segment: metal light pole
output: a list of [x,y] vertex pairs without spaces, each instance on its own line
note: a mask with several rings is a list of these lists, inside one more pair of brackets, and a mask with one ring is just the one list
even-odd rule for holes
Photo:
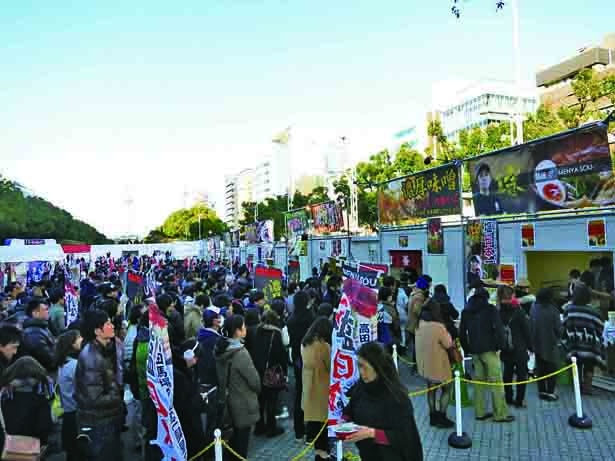
[[513,52],[514,68],[517,90],[517,107],[515,116],[516,120],[517,134],[517,144],[521,144],[524,142],[523,131],[523,101],[522,94],[521,71],[520,31],[519,10],[519,0],[511,0],[513,33]]

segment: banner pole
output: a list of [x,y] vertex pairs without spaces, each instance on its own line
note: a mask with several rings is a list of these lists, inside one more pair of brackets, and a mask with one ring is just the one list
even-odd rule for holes
[[342,440],[338,440],[336,443],[336,457],[337,461],[343,461],[343,442]]
[[576,413],[569,417],[569,424],[573,427],[580,429],[590,429],[592,426],[592,420],[583,414],[582,401],[581,399],[580,384],[577,361],[577,357],[572,357],[572,369],[574,391],[575,399]]
[[393,352],[392,357],[397,371],[399,372],[398,360],[398,356],[397,345],[395,344],[393,344]]
[[221,434],[222,436],[220,429],[215,429],[214,433],[215,443],[214,447],[215,457],[215,461],[223,461],[223,453],[222,449]]

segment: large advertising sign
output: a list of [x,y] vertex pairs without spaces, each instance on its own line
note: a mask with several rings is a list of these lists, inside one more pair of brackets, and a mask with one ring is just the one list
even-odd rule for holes
[[263,221],[259,221],[255,223],[246,225],[245,228],[245,240],[249,243],[273,243],[274,237],[273,220],[265,220]]
[[287,236],[291,237],[304,234],[308,232],[308,215],[306,210],[302,208],[297,210],[290,211],[286,213]]
[[440,167],[428,170],[409,176],[393,180],[381,185],[378,192],[378,200],[379,220],[381,225],[398,226],[416,224],[427,218],[459,214],[461,213],[461,192],[459,188],[459,166],[455,164],[448,164]]
[[283,273],[280,269],[263,267],[257,267],[255,271],[254,286],[257,290],[264,292],[266,302],[269,304],[277,297],[282,295],[282,285]]
[[357,352],[362,345],[377,339],[377,308],[378,272],[370,270],[363,271],[344,265],[342,269],[344,277],[342,298],[338,309],[335,314],[331,353],[332,353],[328,412],[329,416],[329,426],[335,425],[342,422],[342,410],[348,402],[347,392],[356,382],[359,378]]
[[307,235],[309,228],[308,214],[306,209],[299,209],[286,213],[286,221],[289,252],[289,256],[307,256]]
[[587,127],[468,160],[467,164],[471,178],[474,208],[477,216],[520,213],[604,206],[615,204],[615,181],[607,136],[606,124],[600,123]]
[[343,222],[342,209],[335,201],[328,202],[311,206],[311,211],[313,222],[313,229],[314,233],[319,234],[338,232],[342,229],[344,224]]

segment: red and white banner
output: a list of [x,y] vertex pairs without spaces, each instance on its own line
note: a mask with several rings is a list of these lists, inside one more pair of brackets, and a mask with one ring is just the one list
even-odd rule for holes
[[335,316],[331,352],[332,352],[328,415],[329,427],[341,422],[343,408],[348,402],[347,392],[356,382],[359,378],[357,352],[362,345],[377,339],[377,302],[378,272],[370,270],[364,271],[344,265],[343,270],[344,277],[342,298]]
[[187,461],[187,455],[186,440],[177,414],[173,407],[173,389],[174,385],[171,347],[168,334],[168,323],[156,304],[149,304],[149,318],[150,334],[147,365],[147,383],[149,394],[156,409],[158,418],[157,433],[157,438],[153,443],[159,446],[163,454],[163,461]]

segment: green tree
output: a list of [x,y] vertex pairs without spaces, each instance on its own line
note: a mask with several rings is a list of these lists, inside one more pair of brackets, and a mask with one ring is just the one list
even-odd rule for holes
[[322,203],[327,202],[331,200],[328,194],[327,188],[323,186],[319,186],[314,188],[310,194],[308,200],[308,205],[313,205]]
[[188,209],[180,209],[173,212],[168,216],[160,227],[151,231],[145,239],[149,242],[160,242],[176,240],[196,240],[200,237],[205,238],[211,235],[220,235],[228,230],[228,228],[217,215],[215,211],[203,204],[198,204]]
[[104,235],[88,224],[74,218],[64,210],[53,205],[42,198],[25,194],[20,186],[14,182],[0,176],[0,242],[10,238],[42,238],[55,239],[60,242],[67,240],[93,244],[100,244],[113,242]]
[[560,132],[566,130],[566,125],[550,107],[544,105],[540,105],[535,114],[529,114],[523,123],[524,135],[525,140],[528,141],[552,135]]

